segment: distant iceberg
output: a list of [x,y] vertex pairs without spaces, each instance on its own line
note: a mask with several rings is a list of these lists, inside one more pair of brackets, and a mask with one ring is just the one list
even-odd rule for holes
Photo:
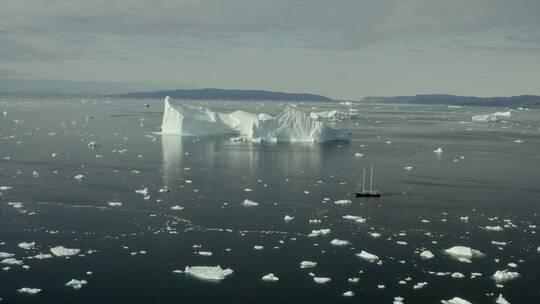
[[511,112],[509,111],[505,111],[507,112],[497,112],[489,114],[477,115],[472,116],[472,121],[489,122],[495,122],[499,120],[501,118],[506,118],[511,117]]
[[285,108],[283,112],[274,117],[264,113],[258,114],[241,111],[237,111],[227,114],[214,111],[207,108],[181,104],[173,102],[170,97],[166,97],[164,103],[164,110],[162,126],[162,134],[173,134],[189,136],[212,135],[231,135],[240,136],[236,139],[249,141],[290,142],[321,142],[341,140],[349,140],[349,133],[340,129],[334,129],[321,121],[311,118],[309,114],[290,107]]

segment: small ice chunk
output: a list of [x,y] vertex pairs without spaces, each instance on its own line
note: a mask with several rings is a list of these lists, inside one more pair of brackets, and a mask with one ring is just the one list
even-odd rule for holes
[[122,203],[121,202],[111,201],[112,202],[108,202],[108,205],[112,207],[117,207],[122,205]]
[[43,259],[47,259],[52,258],[54,257],[50,254],[43,254],[41,253],[34,256],[28,258],[34,259],[38,259],[40,260]]
[[413,289],[417,290],[420,289],[421,289],[428,285],[428,283],[426,282],[420,282],[416,283],[413,287]]
[[480,251],[469,248],[471,247],[459,246],[454,246],[450,248],[445,250],[445,253],[463,262],[470,262],[471,258],[483,255]]
[[374,262],[380,259],[379,258],[379,257],[375,255],[362,250],[361,252],[356,254],[356,256],[360,258],[369,262]]
[[300,268],[304,269],[307,268],[313,268],[317,266],[317,262],[309,261],[305,260],[300,263]]
[[423,259],[430,259],[434,257],[433,253],[432,252],[428,250],[425,250],[420,253],[420,257]]
[[76,255],[80,252],[80,249],[72,248],[74,249],[63,247],[65,246],[57,246],[50,249],[50,250],[55,256],[60,257],[64,257]]
[[366,219],[359,216],[350,215],[346,215],[341,217],[344,218],[342,219],[354,221],[358,223],[365,223],[366,221]]
[[334,239],[331,241],[331,245],[336,246],[345,246],[350,244],[350,242],[346,240]]
[[83,287],[83,285],[86,285],[88,281],[84,280],[71,279],[70,281],[65,284],[65,286],[74,288],[75,289],[79,289]]
[[233,273],[233,270],[229,268],[223,269],[219,266],[186,266],[184,272],[189,275],[191,275],[200,279],[207,280],[222,280]]
[[264,248],[264,246],[259,245],[255,245],[254,248],[256,250],[263,250]]
[[352,201],[351,200],[347,200],[343,199],[344,200],[338,200],[334,202],[334,204],[339,205],[347,205],[352,203]]
[[270,273],[262,277],[263,282],[264,281],[267,281],[274,282],[279,280],[279,278],[272,273]]
[[24,287],[17,290],[18,293],[32,294],[30,295],[36,294],[42,291],[38,288],[32,288]]
[[74,179],[79,180],[79,181],[83,179],[84,177],[85,176],[81,174],[77,174],[79,175],[74,176]]
[[458,272],[455,272],[451,274],[451,277],[457,279],[463,278],[465,277],[462,273]]
[[0,261],[0,264],[17,265],[22,265],[23,263],[23,261],[13,258],[7,258]]
[[504,298],[502,294],[499,294],[499,295],[495,302],[497,304],[510,304],[510,302],[509,302]]
[[184,208],[184,207],[177,205],[173,206],[169,209],[174,210],[183,210]]
[[212,256],[212,252],[208,251],[200,251],[196,254],[203,256]]
[[313,277],[314,282],[318,283],[319,284],[325,284],[331,281],[331,278],[327,277]]
[[135,193],[145,195],[143,196],[148,196],[149,191],[148,188],[143,188],[145,189],[141,189],[135,190]]
[[243,206],[248,207],[254,207],[259,205],[260,204],[256,202],[248,199],[245,199],[242,203]]
[[26,250],[30,250],[35,248],[36,243],[34,242],[22,242],[18,244],[18,247],[23,249]]
[[485,229],[488,231],[503,231],[503,228],[500,226],[485,226]]
[[295,219],[294,218],[294,217],[287,215],[285,215],[284,220],[285,222],[289,222]]
[[440,154],[443,153],[443,149],[440,147],[438,147],[438,148],[434,150],[434,153]]
[[519,278],[520,276],[520,274],[516,272],[512,272],[507,269],[503,270],[499,270],[494,273],[492,277],[495,281],[498,284],[502,283]]
[[441,300],[441,303],[446,304],[472,304],[472,303],[464,299],[458,297],[454,297],[454,298],[447,300]]
[[317,230],[312,230],[312,231],[308,236],[308,237],[312,237],[323,236],[328,234],[332,231],[329,229],[321,229]]
[[99,147],[100,145],[100,144],[94,141],[92,141],[88,143],[88,147],[93,147],[91,148]]
[[411,166],[405,166],[404,169],[408,171],[410,171],[414,168]]
[[342,295],[345,297],[353,297],[355,294],[351,291],[346,291],[348,292],[344,292]]
[[14,256],[15,255],[10,253],[4,252],[0,252],[0,259],[10,258]]

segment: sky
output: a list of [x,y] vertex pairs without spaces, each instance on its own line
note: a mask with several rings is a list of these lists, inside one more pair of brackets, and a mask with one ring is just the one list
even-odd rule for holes
[[142,90],[214,87],[218,88],[255,89],[317,93],[340,99],[357,99],[367,96],[387,96],[438,93],[484,96],[503,96],[540,93],[540,0],[233,0],[0,0],[0,89],[29,90],[35,88],[72,91],[98,90]]

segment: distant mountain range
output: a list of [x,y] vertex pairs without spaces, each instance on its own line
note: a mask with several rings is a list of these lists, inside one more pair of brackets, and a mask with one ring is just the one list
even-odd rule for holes
[[207,88],[203,89],[191,89],[165,90],[146,92],[137,92],[115,95],[115,97],[126,98],[147,99],[164,98],[166,95],[176,99],[195,100],[242,100],[265,101],[293,101],[298,102],[303,101],[326,102],[332,101],[332,99],[328,97],[320,95],[304,93],[290,93],[270,91],[260,90],[234,90],[222,89]]
[[455,105],[484,106],[515,107],[523,107],[536,108],[540,107],[540,96],[532,95],[525,95],[506,97],[485,97],[463,96],[436,94],[431,95],[400,96],[392,97],[366,97],[361,100],[362,102],[379,103],[383,103],[432,104]]

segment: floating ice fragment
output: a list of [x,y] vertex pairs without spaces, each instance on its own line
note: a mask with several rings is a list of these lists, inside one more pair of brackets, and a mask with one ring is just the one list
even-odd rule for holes
[[198,255],[205,256],[212,256],[212,252],[208,251],[200,251],[199,250]]
[[346,291],[348,292],[344,292],[342,295],[345,297],[353,297],[355,294],[351,291]]
[[76,255],[80,252],[80,249],[75,249],[67,248],[63,246],[57,246],[50,249],[50,250],[55,256],[60,257],[64,257]]
[[317,262],[309,261],[302,261],[300,264],[300,268],[304,269],[307,268],[313,268],[317,266]]
[[441,300],[441,303],[446,304],[472,304],[472,303],[464,299],[458,297],[454,297],[454,298],[447,300]]
[[83,179],[84,177],[85,176],[81,174],[77,174],[79,175],[74,176],[74,179],[79,180],[79,181]]
[[358,223],[365,223],[366,221],[366,219],[359,216],[350,215],[346,215],[341,217],[344,218],[342,219],[354,221]]
[[279,278],[272,273],[270,273],[262,277],[262,280],[265,281],[269,281],[274,282],[279,280]]
[[0,259],[9,258],[14,256],[15,255],[10,253],[4,252],[0,252]]
[[176,206],[173,206],[169,209],[174,210],[182,210],[185,208],[178,205],[174,205]]
[[94,141],[92,141],[88,143],[88,147],[95,148],[95,147],[99,147],[100,145],[100,144]]
[[350,244],[350,242],[346,240],[334,239],[331,241],[331,245],[336,246],[345,246]]
[[485,229],[488,231],[503,231],[503,228],[500,226],[485,226]]
[[148,188],[143,188],[145,189],[141,189],[135,190],[135,193],[141,194],[145,196],[147,196],[149,192]]
[[414,168],[411,166],[405,166],[404,169],[408,171],[410,171]]
[[510,304],[510,302],[509,302],[504,298],[502,294],[499,294],[499,295],[495,302],[497,304]]
[[510,272],[510,271],[506,269],[504,270],[499,270],[494,273],[492,277],[495,281],[498,284],[502,283],[519,278],[520,276],[520,274],[516,272]]
[[480,251],[469,248],[471,247],[459,246],[455,246],[445,250],[445,253],[457,259],[462,262],[468,262],[470,263],[471,258],[483,255]]
[[15,265],[22,265],[23,263],[23,261],[13,258],[7,258],[0,261],[0,264]]
[[108,202],[108,205],[112,207],[117,207],[122,205],[122,203],[121,202],[111,201],[112,202]]
[[86,285],[87,283],[87,281],[85,280],[81,280],[71,279],[70,281],[65,284],[65,286],[74,288],[75,289],[79,289],[83,287],[83,285]]
[[21,293],[30,294],[32,295],[41,292],[41,289],[37,288],[32,288],[24,287],[17,290],[17,292]]
[[200,279],[209,280],[222,280],[233,273],[233,270],[229,268],[223,269],[219,266],[191,266],[193,267],[186,266],[184,273],[191,275]]
[[242,203],[243,206],[248,207],[254,207],[259,205],[260,204],[254,201],[248,200],[250,199],[245,199]]
[[314,282],[320,284],[325,284],[331,281],[331,278],[327,277],[313,277]]
[[375,255],[362,250],[361,252],[356,254],[356,256],[360,258],[369,262],[374,262],[380,259],[379,258],[379,257]]
[[456,272],[455,272],[451,274],[451,277],[457,279],[463,278],[465,277],[462,273]]
[[428,250],[425,250],[420,253],[420,257],[423,259],[430,259],[434,257],[433,253],[432,252]]
[[36,243],[34,242],[22,242],[18,244],[18,247],[26,250],[30,250],[35,248]]
[[338,200],[334,202],[337,205],[347,205],[352,203],[352,201],[350,200]]
[[376,232],[372,232],[374,233],[370,233],[370,236],[374,238],[378,238],[381,237],[381,234]]
[[420,282],[416,283],[413,287],[413,289],[417,290],[420,289],[421,289],[428,285],[428,283],[426,282]]
[[43,254],[41,253],[34,256],[28,258],[31,259],[37,259],[41,260],[42,259],[47,259],[52,258],[54,257],[50,254]]
[[284,220],[285,222],[289,222],[295,219],[294,218],[294,217],[287,215],[285,215]]
[[477,115],[472,116],[472,121],[487,122],[494,122],[498,121],[500,117],[506,118],[511,117],[511,112],[509,111],[505,111],[507,112],[497,112],[489,114]]
[[439,153],[443,153],[443,149],[440,147],[439,147],[433,151],[435,152],[433,153],[441,154]]
[[255,245],[254,248],[256,250],[263,250],[264,248],[264,246],[259,245]]
[[308,236],[308,237],[312,237],[323,236],[328,234],[332,231],[329,229],[321,229],[317,230],[312,230],[312,231]]

